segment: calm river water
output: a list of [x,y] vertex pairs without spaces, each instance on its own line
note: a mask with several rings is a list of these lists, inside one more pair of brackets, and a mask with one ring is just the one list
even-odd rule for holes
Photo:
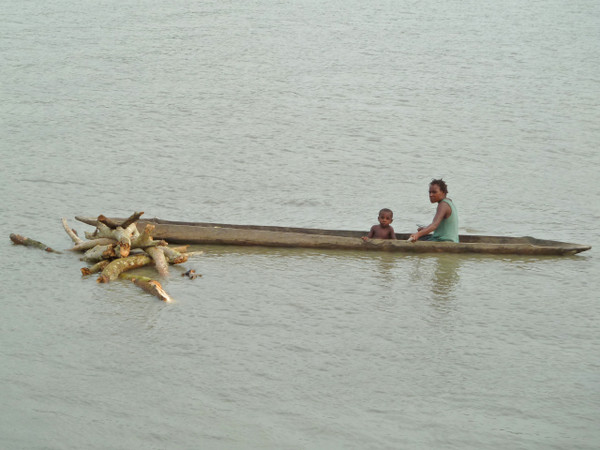
[[[170,2],[0,0],[2,26],[0,78],[0,198],[0,271],[3,281],[0,306],[0,448],[19,449],[594,449],[600,444],[600,281],[600,186],[600,4],[595,0],[476,1],[472,0],[283,2],[278,0]],[[394,209],[396,232],[408,232],[433,217],[426,186],[433,177],[444,177],[460,213],[462,233],[532,236],[593,245],[592,250],[573,257],[554,258],[384,254],[210,246],[162,283],[177,302],[166,305],[124,281],[101,285],[80,276],[78,254],[52,254],[13,245],[7,236],[17,232],[63,250],[72,245],[59,220],[64,216],[80,234],[92,228],[75,221],[76,214],[124,216],[143,210],[146,216],[178,220],[369,230],[382,206]],[[179,275],[191,267],[204,276],[192,281]]]

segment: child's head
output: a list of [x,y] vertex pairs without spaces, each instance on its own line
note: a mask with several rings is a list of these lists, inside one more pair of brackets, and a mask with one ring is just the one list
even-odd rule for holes
[[378,218],[379,222],[382,226],[386,226],[393,222],[393,213],[392,209],[384,208],[379,211],[379,213]]

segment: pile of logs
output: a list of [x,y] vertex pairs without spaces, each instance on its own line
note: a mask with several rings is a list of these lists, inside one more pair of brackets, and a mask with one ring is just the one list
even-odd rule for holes
[[[84,253],[81,259],[92,265],[81,269],[82,275],[87,276],[98,273],[97,283],[107,283],[119,278],[129,280],[147,292],[166,302],[172,301],[171,297],[166,293],[159,282],[148,277],[138,276],[124,273],[129,270],[149,265],[154,265],[160,276],[166,279],[169,275],[169,264],[180,264],[186,262],[189,257],[204,252],[188,252],[188,246],[174,247],[169,247],[167,242],[163,240],[155,240],[151,237],[155,225],[147,224],[143,230],[138,229],[137,223],[143,212],[136,212],[127,219],[118,223],[101,215],[97,217],[96,229],[93,233],[85,233],[86,240],[79,237],[75,231],[68,226],[66,219],[62,218],[62,223],[65,230],[75,244],[70,250]],[[11,234],[10,238],[13,243],[41,249],[48,252],[61,253],[40,242],[17,234]],[[195,274],[195,270],[189,270],[181,276],[188,276],[192,279],[202,275]]]
[[100,214],[97,219],[97,227],[94,232],[85,234],[86,240],[81,239],[68,225],[66,219],[62,219],[63,227],[75,244],[70,250],[83,252],[82,260],[92,265],[81,269],[83,275],[88,276],[96,273],[100,274],[96,281],[100,283],[107,283],[119,278],[128,279],[144,290],[167,302],[171,301],[170,297],[163,289],[159,282],[150,278],[131,275],[123,273],[129,270],[149,265],[154,265],[160,276],[164,278],[169,276],[169,264],[180,264],[186,262],[189,256],[203,252],[187,253],[187,246],[171,248],[165,240],[155,240],[151,237],[155,225],[148,224],[140,231],[136,225],[143,212],[136,212],[123,222],[117,223]]

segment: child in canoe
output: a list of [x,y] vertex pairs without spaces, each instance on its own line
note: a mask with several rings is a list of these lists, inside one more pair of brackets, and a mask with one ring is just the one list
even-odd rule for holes
[[379,239],[397,239],[394,230],[390,224],[393,222],[393,211],[387,208],[379,210],[378,220],[380,224],[373,225],[370,230],[367,236],[363,236],[362,239],[365,241],[372,238]]

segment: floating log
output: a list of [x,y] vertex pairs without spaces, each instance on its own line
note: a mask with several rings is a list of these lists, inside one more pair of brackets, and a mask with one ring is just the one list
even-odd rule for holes
[[100,283],[105,283],[116,280],[122,272],[141,267],[150,264],[153,260],[147,255],[135,255],[117,259],[111,262],[103,269],[101,275],[96,281]]
[[114,239],[113,230],[100,221],[96,225],[96,230],[92,233],[85,232],[85,235],[87,239],[105,238],[109,238]]
[[57,253],[59,254],[62,252],[57,251],[46,245],[40,242],[23,236],[18,234],[10,234],[10,238],[13,243],[18,245],[22,245],[31,247],[38,248],[47,252]]
[[115,251],[122,257],[127,257],[131,249],[131,240],[136,238],[139,234],[135,223],[131,224],[126,228],[118,226],[116,229],[112,229],[102,222],[98,222],[96,231],[92,234],[86,233],[86,238],[93,240],[100,238],[105,238],[112,239],[118,242]]
[[169,276],[168,262],[165,256],[165,252],[163,251],[163,247],[158,247],[149,247],[144,250],[150,255],[154,262],[156,268],[160,276],[165,277],[165,278]]
[[116,257],[116,244],[109,244],[107,245],[97,245],[85,252],[82,260],[90,262],[95,262],[103,260],[108,260],[112,259]]
[[120,224],[115,222],[112,220],[107,218],[103,215],[99,215],[97,218],[98,222],[105,224],[108,227],[112,229],[116,229]]
[[74,230],[69,227],[66,218],[62,218],[61,220],[64,228],[67,233],[72,240],[76,245],[81,244],[84,242],[76,233]]
[[120,278],[127,279],[131,280],[134,284],[142,289],[147,292],[155,296],[161,300],[169,303],[173,301],[171,297],[166,293],[159,282],[148,277],[142,277],[124,273],[119,276]]
[[131,248],[144,248],[154,246],[164,246],[168,245],[166,241],[162,240],[154,240],[151,235],[151,234],[155,227],[151,224],[147,224],[143,231],[131,240]]
[[103,215],[98,216],[97,221],[104,224],[108,227],[112,229],[116,229],[117,227],[126,228],[130,225],[138,221],[145,212],[135,212],[128,218],[120,223],[108,218]]
[[115,239],[119,242],[117,250],[121,257],[123,258],[128,256],[131,249],[131,241],[134,236],[134,234],[138,235],[137,229],[135,223],[125,228],[119,226],[115,229],[113,233]]
[[106,260],[102,260],[97,263],[91,267],[87,268],[81,268],[82,275],[84,276],[88,276],[95,273],[101,272],[110,262],[111,261]]
[[[151,257],[145,254],[134,255],[123,258],[116,259],[110,262],[102,271],[102,273],[96,282],[105,283],[116,280],[121,273],[136,268],[142,267],[150,264],[154,261]],[[187,255],[185,254],[180,258],[176,261],[172,261],[167,258],[167,261],[172,264],[178,264],[187,261]]]
[[121,227],[126,228],[130,226],[131,224],[135,224],[140,218],[144,213],[145,212],[134,212],[132,215],[121,224]]
[[108,245],[118,243],[114,239],[108,238],[97,238],[99,239],[94,239],[82,242],[69,249],[71,251],[85,251],[90,249],[98,245]]
[[180,264],[185,262],[189,259],[188,258],[187,254],[183,254],[171,248],[167,247],[162,247],[163,252],[165,256],[171,264]]

